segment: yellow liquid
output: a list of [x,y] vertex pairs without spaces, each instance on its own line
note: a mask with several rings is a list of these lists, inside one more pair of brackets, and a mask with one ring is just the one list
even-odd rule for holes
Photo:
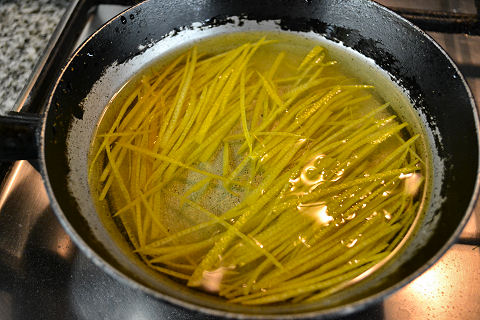
[[224,36],[197,43],[195,49],[185,48],[163,58],[130,81],[112,100],[99,124],[90,155],[90,185],[103,221],[114,221],[124,238],[146,264],[160,273],[168,275],[193,287],[217,294],[235,303],[252,304],[315,301],[339,290],[366,271],[393,255],[420,215],[425,193],[426,160],[413,126],[399,119],[372,87],[352,77],[343,65],[332,59],[328,51],[311,40],[284,38],[276,34],[247,33]]

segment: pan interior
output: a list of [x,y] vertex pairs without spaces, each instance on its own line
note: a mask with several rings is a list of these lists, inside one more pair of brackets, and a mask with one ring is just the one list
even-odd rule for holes
[[[337,42],[330,41],[315,33],[303,33],[282,31],[275,22],[264,22],[260,23],[246,20],[240,28],[236,23],[210,28],[192,28],[162,40],[143,51],[143,53],[122,64],[115,64],[107,68],[101,78],[96,82],[88,96],[83,101],[82,108],[85,112],[82,118],[74,120],[71,127],[67,146],[69,161],[73,169],[69,176],[69,188],[75,196],[81,214],[95,238],[110,254],[116,262],[127,275],[136,279],[143,285],[160,292],[163,297],[177,302],[181,300],[207,308],[229,310],[235,312],[264,314],[279,313],[297,313],[340,305],[352,299],[365,296],[379,283],[386,281],[390,272],[409,259],[430,234],[426,232],[417,234],[406,251],[396,261],[393,265],[386,266],[371,282],[371,289],[367,286],[354,288],[349,294],[343,296],[334,296],[321,304],[278,307],[247,308],[239,306],[233,307],[222,300],[203,293],[186,289],[168,278],[161,278],[143,265],[136,256],[131,253],[126,242],[117,240],[121,237],[117,234],[112,241],[111,232],[116,229],[111,221],[100,219],[90,195],[87,175],[88,155],[92,138],[97,124],[105,113],[104,108],[123,86],[143,68],[147,68],[155,59],[167,59],[174,52],[184,50],[194,44],[208,44],[210,38],[222,35],[226,38],[225,43],[234,42],[243,37],[257,37],[259,31],[268,31],[286,39],[293,38],[297,41],[309,43],[315,41],[327,48],[332,56],[341,63],[357,78],[375,86],[383,100],[390,101],[398,114],[415,126],[413,131],[421,132],[424,139],[421,143],[426,154],[431,150],[434,133],[434,126],[425,127],[419,119],[426,117],[412,107],[408,93],[392,80],[391,76],[381,69],[371,60]],[[416,227],[425,227],[422,222],[435,220],[433,213],[442,200],[437,191],[442,183],[443,176],[437,174],[431,181],[429,192],[430,200],[426,218]],[[435,150],[427,157],[433,161],[428,171],[443,172],[442,163]],[[429,228],[434,228],[436,223],[428,223]]]

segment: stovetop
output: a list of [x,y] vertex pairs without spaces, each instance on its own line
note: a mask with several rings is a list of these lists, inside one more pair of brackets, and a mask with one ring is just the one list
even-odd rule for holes
[[[160,302],[140,292],[123,285],[100,270],[79,251],[57,221],[50,207],[40,174],[34,168],[35,164],[19,160],[16,164],[0,166],[0,179],[5,176],[0,195],[0,319],[159,319],[211,319]],[[480,317],[480,208],[478,204],[471,218],[457,242],[435,265],[414,281],[380,303],[360,312],[341,319],[396,320],[425,319],[474,320]],[[480,100],[480,30],[478,10],[480,1],[433,1],[384,0],[379,2],[392,8],[426,30],[449,53],[466,77],[478,104]],[[38,65],[18,102],[18,110],[30,112],[40,112],[32,106],[43,105],[47,97],[46,93],[68,55],[86,38],[105,22],[135,1],[99,1],[79,0],[72,2]]]

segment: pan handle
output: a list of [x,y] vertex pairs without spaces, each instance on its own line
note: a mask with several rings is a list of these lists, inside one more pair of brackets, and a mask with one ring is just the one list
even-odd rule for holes
[[0,116],[0,160],[34,160],[39,158],[39,134],[42,120],[42,116],[37,114],[11,112],[6,116]]

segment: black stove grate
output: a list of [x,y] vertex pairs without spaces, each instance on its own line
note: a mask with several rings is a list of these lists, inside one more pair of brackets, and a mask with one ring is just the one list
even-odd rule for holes
[[441,11],[435,11],[392,7],[391,9],[425,31],[448,33],[462,33],[470,35],[480,35],[480,18],[478,9],[476,13],[468,14],[470,13],[461,13]]

